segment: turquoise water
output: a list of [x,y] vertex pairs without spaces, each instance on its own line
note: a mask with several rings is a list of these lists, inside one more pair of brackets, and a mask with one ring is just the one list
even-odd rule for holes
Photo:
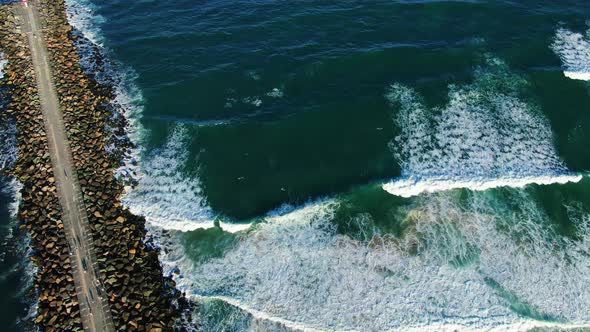
[[85,1],[68,1],[72,23],[97,44],[116,65],[106,70],[118,82],[119,102],[126,106],[134,124],[132,137],[138,144],[139,186],[126,195],[125,202],[134,212],[144,214],[164,249],[162,259],[182,289],[202,304],[195,314],[208,331],[280,330],[439,331],[523,331],[537,327],[589,328],[590,322],[590,194],[586,175],[590,165],[590,41],[590,4],[586,1],[187,1]]

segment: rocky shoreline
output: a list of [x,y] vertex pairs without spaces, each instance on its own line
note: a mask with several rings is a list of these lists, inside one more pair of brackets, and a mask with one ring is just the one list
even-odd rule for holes
[[[124,155],[132,146],[124,137],[125,119],[117,115],[112,102],[114,98],[113,87],[101,85],[83,72],[75,45],[76,36],[68,21],[63,0],[39,0],[36,5],[40,12],[54,78],[66,129],[96,248],[101,280],[106,291],[116,329],[120,331],[172,331],[182,312],[188,308],[188,303],[176,288],[173,280],[162,275],[162,268],[158,258],[159,251],[146,241],[145,219],[130,213],[122,204],[120,198],[124,191],[124,183],[116,178],[116,170],[121,166]],[[78,331],[82,329],[79,309],[72,277],[68,246],[60,217],[60,208],[56,193],[36,85],[26,38],[21,34],[14,33],[16,28],[10,5],[3,5],[0,9],[0,49],[8,60],[5,83],[11,88],[11,98],[9,110],[1,116],[15,118],[18,127],[19,156],[15,167],[11,172],[23,185],[19,217],[23,228],[29,232],[34,253],[33,260],[38,268],[36,284],[39,305],[36,323],[44,331]]]
[[18,215],[21,224],[20,228],[27,231],[31,239],[30,245],[33,251],[32,259],[37,269],[35,283],[38,305],[37,315],[35,322],[40,329],[46,331],[56,331],[60,330],[81,331],[82,327],[74,283],[72,277],[69,250],[61,219],[61,208],[57,197],[47,142],[32,63],[27,41],[24,35],[14,33],[17,28],[11,6],[5,5],[0,7],[0,47],[8,61],[4,83],[10,90],[10,102],[7,110],[0,116],[14,119],[19,133],[18,138],[19,155],[14,167],[10,172],[22,185],[21,193],[22,197]]

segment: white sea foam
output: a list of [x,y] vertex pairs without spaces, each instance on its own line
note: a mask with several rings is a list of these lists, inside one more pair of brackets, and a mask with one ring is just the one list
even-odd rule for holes
[[0,172],[5,171],[12,167],[16,161],[18,157],[18,150],[17,135],[18,131],[14,122],[9,120],[9,121],[0,124]]
[[[590,231],[581,228],[582,242],[564,241],[563,250],[555,252],[553,246],[541,239],[548,231],[538,226],[541,216],[537,213],[516,215],[512,232],[530,228],[534,240],[523,245],[509,233],[503,232],[494,226],[499,222],[485,202],[474,202],[474,207],[467,211],[443,196],[429,196],[408,213],[408,221],[415,224],[415,236],[408,236],[402,240],[373,241],[367,244],[336,233],[330,222],[336,203],[331,201],[313,204],[286,214],[273,215],[222,257],[198,266],[190,261],[178,239],[172,238],[161,253],[167,274],[180,265],[182,273],[177,279],[179,287],[196,298],[203,297],[223,300],[248,312],[259,319],[271,321],[302,330],[389,330],[442,331],[451,330],[520,331],[551,324],[521,317],[508,308],[507,301],[486,283],[485,278],[492,278],[506,289],[542,312],[572,321],[571,328],[576,324],[586,326],[590,304],[587,257]],[[187,161],[187,128],[179,127],[173,133],[164,147],[149,154],[140,162],[144,173],[137,188],[124,197],[125,202],[135,213],[146,215],[151,225],[168,229],[188,230],[213,225],[213,216],[202,195],[199,180],[182,173],[181,169]],[[472,247],[479,249],[479,260],[459,269],[448,262],[458,256],[469,256]],[[521,151],[532,146],[519,144],[507,147]],[[411,254],[416,245],[420,248],[420,255]],[[541,176],[554,175],[541,172],[527,175]],[[530,153],[517,160],[524,162]],[[560,165],[554,170],[564,170]],[[550,160],[554,154],[551,147]]]
[[101,32],[100,26],[106,22],[103,16],[96,14],[96,8],[92,1],[88,0],[66,0],[68,19],[71,25],[81,32],[87,38],[95,44],[102,47],[103,46],[104,38]]
[[[0,172],[9,169],[14,163],[18,157],[17,130],[15,122],[9,119],[0,123]],[[0,51],[0,81],[3,79],[5,66],[7,65],[8,61],[3,58],[4,54]],[[5,96],[0,93],[0,111],[6,106],[7,100],[1,98]]]
[[578,182],[582,180],[583,175],[574,175],[562,174],[564,175],[542,176],[533,176],[506,178],[490,178],[484,177],[458,180],[445,177],[437,178],[430,178],[422,179],[418,177],[411,176],[407,178],[402,178],[383,185],[383,189],[392,194],[402,197],[409,197],[416,196],[423,193],[429,193],[464,188],[468,188],[471,190],[481,191],[501,187],[521,188],[531,184],[548,185],[557,183],[562,184],[570,182]]
[[36,297],[30,297],[31,292],[34,288],[34,282],[38,269],[29,258],[33,255],[33,251],[30,245],[31,240],[28,234],[18,238],[15,233],[19,224],[18,221],[18,211],[22,198],[21,194],[22,184],[12,176],[1,176],[0,182],[2,194],[10,198],[8,205],[9,220],[8,224],[3,225],[7,232],[0,245],[2,249],[0,253],[0,263],[5,264],[5,260],[8,254],[16,260],[9,270],[3,271],[0,278],[19,276],[18,289],[11,291],[12,295],[19,299],[20,303],[26,306],[26,312],[22,312],[17,315],[14,324],[21,329],[29,329],[37,313],[38,302]]
[[400,84],[393,84],[385,97],[400,110],[393,118],[401,132],[390,145],[402,167],[402,177],[382,187],[390,193],[402,196],[413,196],[421,193],[467,187],[473,190],[484,190],[500,186],[510,186],[521,187],[531,183],[546,184],[580,181],[581,176],[569,173],[559,158],[553,145],[553,136],[549,125],[540,112],[518,98],[518,88],[526,82],[508,72],[505,63],[489,58],[487,67],[476,70],[474,83],[462,88],[449,86],[448,104],[440,108],[428,108],[415,90]]
[[580,72],[564,71],[564,75],[569,78],[579,80],[590,81],[590,72]]
[[[7,119],[0,124],[0,172],[4,172],[13,167],[18,157],[18,142],[17,138],[18,132],[15,120]],[[9,205],[10,218],[16,219],[21,197],[21,191],[22,185],[14,177],[6,177],[7,182],[5,188],[0,188],[4,193],[13,197],[13,199]],[[2,80],[4,73],[4,69],[8,61],[3,59],[3,53],[0,52],[0,81]],[[0,100],[0,110],[1,112],[6,105],[6,100]]]
[[267,96],[274,98],[282,98],[284,95],[284,91],[278,88],[273,88],[272,90],[266,93],[266,97]]
[[254,96],[252,97],[244,97],[242,100],[243,103],[246,104],[252,105],[258,107],[259,107],[262,105],[262,101],[258,96]]
[[[192,264],[179,244],[163,258],[168,266],[181,266],[182,274],[177,279],[179,287],[196,298],[217,298],[250,313],[254,318],[279,322],[296,330],[463,331],[524,331],[536,327],[590,327],[590,266],[587,261],[590,250],[590,229],[588,216],[581,216],[576,225],[581,239],[574,241],[556,234],[537,205],[521,191],[513,190],[512,202],[519,202],[519,208],[498,216],[497,211],[508,207],[491,200],[489,195],[475,194],[467,207],[459,205],[458,200],[446,192],[421,198],[405,213],[409,231],[402,239],[385,236],[373,238],[368,244],[337,233],[330,221],[337,203],[327,202],[312,205],[285,215],[271,217],[221,258],[213,259],[201,265]],[[554,317],[558,322],[540,321],[522,316],[512,309],[528,305],[532,314]],[[490,286],[491,279],[502,289]],[[467,262],[457,266],[457,260]]]
[[[164,266],[164,275],[173,275],[177,283],[177,287],[194,300],[200,302],[218,300],[226,303],[245,312],[253,318],[249,323],[248,330],[257,331],[304,331],[309,332],[324,331],[321,329],[310,326],[278,316],[274,316],[268,312],[260,309],[247,303],[231,297],[215,295],[203,295],[196,292],[193,284],[194,278],[189,274],[194,272],[194,267],[192,262],[185,252],[180,240],[176,238],[179,234],[175,233],[164,235],[160,231],[155,230],[162,245],[167,249],[160,252],[160,258]],[[336,201],[330,200],[326,200],[308,204],[303,207],[297,207],[289,205],[285,205],[271,212],[267,215],[267,219],[276,223],[287,222],[293,219],[310,219],[320,212],[331,213],[330,206],[334,205]],[[180,267],[181,274],[177,275],[173,272]]]
[[[89,1],[76,1],[66,0],[68,19],[71,25],[86,38],[89,42],[83,39],[77,39],[76,44],[80,58],[81,65],[85,72],[93,77],[99,83],[112,86],[114,90],[114,99],[111,104],[114,117],[122,117],[126,118],[125,134],[136,147],[130,151],[121,151],[124,156],[124,166],[117,170],[117,177],[127,180],[138,176],[139,170],[136,166],[142,153],[143,140],[147,134],[141,123],[143,111],[143,95],[135,83],[137,75],[134,70],[113,60],[111,51],[103,45],[104,40],[101,30],[101,25],[105,22],[104,18],[95,13],[95,5]],[[107,151],[113,151],[117,148],[114,142],[107,147]],[[117,140],[125,138],[114,136]],[[101,61],[97,61],[100,57]]]
[[8,210],[11,218],[15,220],[17,219],[18,210],[20,205],[22,196],[21,197],[22,184],[13,177],[10,177],[8,185],[6,189],[5,189],[7,193],[11,193],[12,199],[8,206],[9,208]]
[[4,60],[4,56],[2,52],[0,52],[0,78],[1,80],[5,72],[4,71],[5,67],[8,62],[5,58]]
[[[20,314],[16,319],[16,326],[23,328],[27,326],[35,318],[38,303],[34,300],[29,298],[29,293],[34,285],[34,278],[37,272],[37,269],[29,258],[32,254],[32,250],[30,247],[30,239],[28,235],[21,238],[15,237],[15,231],[18,226],[18,212],[22,197],[21,195],[22,185],[14,176],[0,176],[1,185],[0,190],[6,197],[10,197],[8,204],[8,210],[10,221],[6,226],[6,234],[2,241],[2,251],[0,254],[0,261],[4,262],[6,256],[10,251],[12,256],[21,258],[9,271],[5,271],[2,277],[17,273],[22,276],[19,283],[20,290],[18,296],[27,307],[27,314]],[[18,153],[17,130],[16,125],[12,120],[0,124],[0,173],[13,167],[18,157]],[[2,111],[2,103],[0,100],[0,111]]]
[[[188,140],[186,126],[179,126],[173,133],[164,147],[151,153],[144,151],[145,139],[150,135],[141,123],[143,108],[143,97],[140,89],[135,83],[137,75],[132,69],[112,61],[110,50],[102,45],[104,40],[99,26],[104,23],[104,18],[96,17],[94,5],[88,1],[75,1],[67,0],[66,4],[68,8],[68,16],[70,23],[92,42],[98,45],[79,44],[82,65],[88,73],[93,75],[98,82],[115,86],[115,99],[112,103],[127,120],[128,124],[125,129],[127,135],[136,147],[126,156],[124,166],[117,171],[119,177],[127,179],[134,178],[140,182],[136,188],[126,187],[127,193],[122,199],[132,212],[144,216],[150,225],[166,229],[188,231],[200,228],[215,227],[214,215],[203,198],[198,177],[186,178],[180,169],[187,162],[188,154],[185,144]],[[219,225],[226,231],[237,232],[249,228],[251,224],[236,224],[220,222]],[[98,67],[95,60],[99,54],[105,58]],[[255,99],[247,100],[258,107],[261,101]]]
[[551,46],[552,50],[560,57],[564,71],[564,75],[573,79],[590,81],[590,29],[585,35],[562,28],[559,28],[556,32],[553,43]]
[[[16,246],[14,242],[16,240],[14,232],[17,226],[17,217],[18,209],[21,199],[21,192],[22,186],[13,176],[0,176],[0,183],[3,187],[0,188],[0,192],[7,197],[11,197],[11,200],[8,205],[9,218],[10,222],[7,224],[3,225],[7,233],[2,240],[1,246],[4,250],[0,251],[0,262],[4,262],[6,256],[8,252],[7,248],[13,247],[17,247],[17,249],[21,249]],[[12,270],[7,272],[2,274],[4,275],[16,272]],[[15,266],[14,270],[20,268]],[[26,250],[22,250],[24,253]]]
[[[182,171],[188,160],[189,153],[187,149],[190,139],[189,130],[186,126],[178,125],[171,133],[165,145],[149,153],[140,163],[142,175],[136,188],[128,188],[128,193],[123,197],[123,201],[133,213],[145,216],[150,224],[166,229],[188,231],[200,228],[210,228],[215,226],[214,220],[215,216],[206,202],[198,178],[189,176]],[[221,222],[220,226],[225,230],[234,232],[249,228],[251,224],[230,224]]]

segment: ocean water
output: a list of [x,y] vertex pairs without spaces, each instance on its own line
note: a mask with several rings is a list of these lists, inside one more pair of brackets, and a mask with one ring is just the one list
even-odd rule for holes
[[[590,328],[590,113],[590,2],[578,0],[556,1],[193,1],[165,1],[67,0],[71,23],[98,48],[80,46],[88,73],[117,86],[117,101],[130,121],[129,134],[137,146],[119,175],[137,177],[139,185],[129,189],[123,201],[135,213],[146,215],[151,233],[161,246],[165,272],[173,275],[184,292],[201,305],[192,317],[208,331],[516,331]],[[106,56],[106,64],[93,62],[97,52]]]

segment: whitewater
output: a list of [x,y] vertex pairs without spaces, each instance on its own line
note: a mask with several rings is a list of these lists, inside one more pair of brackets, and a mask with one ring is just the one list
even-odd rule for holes
[[[150,132],[141,125],[144,100],[140,90],[135,83],[137,75],[132,69],[112,60],[112,51],[106,47],[99,27],[107,21],[95,12],[96,6],[90,1],[71,1],[66,1],[69,22],[90,42],[78,40],[78,47],[82,65],[86,72],[91,74],[100,83],[113,86],[115,90],[115,98],[113,102],[114,116],[123,116],[127,121],[126,134],[136,147],[125,155],[124,164],[117,172],[120,178],[125,180],[138,179],[138,184],[126,186],[126,194],[121,200],[135,214],[144,216],[150,226],[167,229],[186,231],[220,226],[232,232],[243,231],[251,226],[247,223],[227,223],[216,219],[214,214],[207,205],[201,193],[201,186],[197,177],[187,178],[181,171],[187,161],[188,153],[185,146],[189,140],[189,131],[187,127],[180,125],[173,130],[164,146],[150,153],[144,151],[145,140]],[[103,61],[97,64],[96,57],[101,57]]]
[[448,102],[444,107],[429,109],[424,103],[420,95],[409,87],[396,83],[389,87],[386,97],[393,107],[399,107],[399,112],[395,114],[394,121],[402,132],[389,145],[402,166],[402,177],[382,186],[387,191],[397,196],[410,197],[425,192],[433,192],[463,188],[480,191],[503,186],[520,188],[530,184],[544,184],[578,182],[583,176],[569,172],[558,157],[554,147],[552,134],[549,124],[538,111],[517,96],[519,91],[527,82],[509,71],[505,63],[498,59],[489,56],[486,65],[475,70],[473,83],[465,87],[449,86]]
[[4,57],[3,53],[0,52],[0,77],[3,77],[5,72],[4,73],[4,69],[7,63],[7,60],[4,59]]
[[[474,72],[474,84],[463,87],[450,86],[448,105],[435,111],[427,110],[413,89],[394,83],[385,95],[389,102],[402,107],[394,117],[402,133],[392,143],[392,151],[402,164],[402,175],[415,182],[406,187],[403,178],[384,185],[383,189],[400,196],[414,196],[434,189],[440,192],[416,197],[411,208],[403,212],[405,223],[411,225],[401,238],[378,232],[370,214],[358,214],[351,222],[362,226],[361,232],[376,235],[366,240],[350,234],[339,234],[332,221],[341,202],[330,199],[290,210],[271,213],[222,257],[197,265],[187,257],[186,249],[177,238],[167,241],[169,250],[163,257],[172,270],[180,266],[179,287],[197,299],[221,300],[251,314],[250,326],[261,320],[274,322],[280,326],[306,331],[336,330],[441,331],[465,330],[522,331],[537,327],[588,327],[589,287],[587,256],[590,248],[589,216],[571,207],[581,241],[574,241],[556,233],[542,209],[527,192],[517,189],[532,183],[547,184],[578,182],[583,176],[569,172],[555,152],[548,123],[533,106],[518,98],[518,91],[527,82],[511,73],[502,61],[492,58]],[[511,199],[504,201],[476,191],[506,186]],[[473,189],[468,204],[462,203],[455,188]],[[548,238],[557,239],[558,251]]]
[[[559,184],[582,181],[582,176],[568,171],[554,149],[551,128],[535,107],[518,97],[518,89],[525,81],[511,73],[502,61],[491,58],[486,66],[475,71],[473,84],[461,87],[449,86],[448,104],[434,110],[428,108],[418,93],[408,86],[396,82],[387,88],[386,98],[396,112],[393,123],[401,128],[401,134],[392,141],[391,148],[402,166],[402,177],[383,185],[383,189],[394,195],[412,198],[412,204],[402,214],[408,229],[401,238],[375,230],[370,215],[359,213],[352,222],[370,227],[375,236],[365,239],[338,232],[332,222],[341,202],[336,198],[328,198],[299,207],[273,211],[255,225],[217,222],[225,231],[237,232],[241,239],[221,256],[198,264],[191,260],[181,239],[184,232],[216,226],[216,215],[208,205],[198,176],[185,174],[182,170],[189,161],[187,147],[194,134],[189,126],[179,125],[173,128],[165,144],[149,153],[141,150],[142,137],[148,134],[140,123],[142,98],[131,71],[118,69],[117,102],[123,105],[130,122],[129,133],[140,148],[129,158],[140,163],[137,169],[128,164],[121,172],[140,179],[136,188],[130,188],[123,200],[132,212],[146,217],[152,234],[164,248],[160,254],[166,273],[174,276],[180,288],[198,302],[222,301],[236,308],[238,316],[246,315],[243,330],[267,328],[308,331],[356,331],[375,330],[404,331],[524,331],[536,327],[589,327],[590,289],[590,240],[589,217],[572,205],[570,209],[580,240],[575,241],[557,233],[532,197],[521,188],[531,184]],[[68,2],[71,23],[97,45],[103,45],[99,27],[105,22],[92,13],[91,2]],[[585,79],[585,71],[560,40],[569,40],[572,34],[558,33],[553,49],[563,57],[568,77]],[[517,208],[483,191],[505,186]],[[458,187],[471,189],[467,203],[460,201]],[[498,81],[512,82],[508,85],[496,86]],[[557,243],[549,243],[546,238],[555,238]]]
[[[445,193],[421,198],[405,215],[413,229],[400,239],[388,235],[376,236],[366,243],[338,233],[330,222],[339,202],[319,202],[283,215],[267,217],[265,224],[220,258],[195,266],[186,256],[183,246],[173,245],[164,258],[174,266],[181,266],[182,275],[177,279],[180,287],[197,298],[209,296],[226,300],[262,319],[270,317],[283,324],[287,321],[297,330],[443,330],[506,330],[521,331],[537,326],[587,326],[588,305],[590,280],[587,276],[586,256],[589,252],[588,216],[581,217],[577,224],[584,239],[581,243],[558,237],[561,247],[557,252],[544,239],[552,233],[538,207],[526,197],[522,197],[521,212],[503,221],[493,215],[504,203],[475,195],[467,210],[458,204],[456,197]],[[524,318],[510,308],[524,306],[533,318]],[[523,245],[518,237],[525,230],[531,245]],[[506,233],[496,228],[496,222],[504,223],[510,230]],[[546,322],[537,320],[545,315],[555,320]],[[471,262],[460,268],[456,266],[457,261]],[[561,308],[555,308],[554,303],[560,303]],[[513,195],[525,195],[516,191]],[[502,287],[490,287],[492,283]]]
[[555,34],[554,41],[550,48],[560,57],[564,71],[564,75],[572,79],[590,81],[590,29],[584,34],[572,31],[565,28],[559,28]]

